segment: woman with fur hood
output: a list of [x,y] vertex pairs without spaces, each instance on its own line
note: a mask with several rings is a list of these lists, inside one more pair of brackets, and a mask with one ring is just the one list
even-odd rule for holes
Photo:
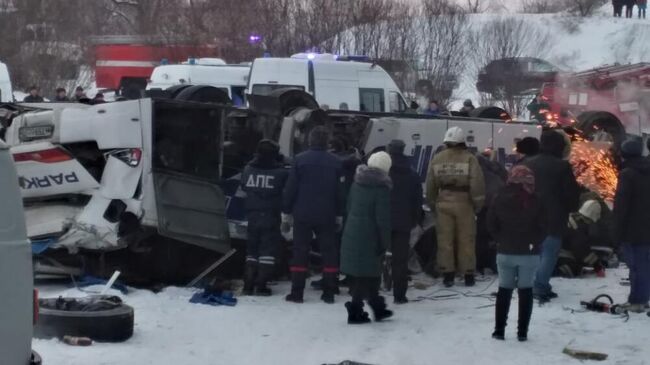
[[386,309],[385,299],[379,295],[381,279],[383,257],[391,242],[391,193],[392,183],[388,174],[392,164],[391,157],[384,151],[371,155],[366,165],[360,165],[357,169],[353,184],[349,193],[347,205],[347,217],[342,239],[340,271],[352,278],[351,287],[352,300],[346,303],[349,324],[362,324],[370,322],[370,318],[363,308],[365,299],[372,310],[376,322],[392,316],[392,311]]

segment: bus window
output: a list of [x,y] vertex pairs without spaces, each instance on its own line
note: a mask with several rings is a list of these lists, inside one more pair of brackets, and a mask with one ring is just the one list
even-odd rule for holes
[[252,94],[257,95],[267,95],[271,94],[274,90],[287,88],[288,89],[294,89],[305,90],[304,86],[289,85],[273,84],[255,84],[252,88]]
[[390,99],[390,112],[395,113],[402,113],[406,111],[407,107],[403,99],[399,93],[394,91],[391,91],[389,95]]
[[384,91],[383,89],[359,88],[360,100],[360,111],[369,112],[383,112],[385,108]]
[[240,87],[232,86],[231,89],[231,93],[232,97],[231,97],[234,106],[244,106],[245,104],[244,99],[245,101],[245,87]]

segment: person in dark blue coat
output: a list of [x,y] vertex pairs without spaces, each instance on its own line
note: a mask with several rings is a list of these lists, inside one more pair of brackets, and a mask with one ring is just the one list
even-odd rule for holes
[[276,258],[282,238],[280,232],[283,190],[288,178],[288,172],[279,161],[279,145],[271,140],[263,140],[258,143],[256,157],[245,167],[241,180],[242,189],[246,194],[246,208],[248,224],[248,233],[245,281],[243,293],[247,295],[254,295],[267,296],[271,295],[271,290],[267,287],[267,283],[273,273]]
[[392,225],[391,240],[391,257],[394,303],[403,304],[408,302],[406,295],[408,284],[408,263],[410,248],[410,232],[418,223],[422,214],[423,195],[422,182],[419,176],[412,168],[409,158],[404,155],[405,143],[401,140],[392,140],[387,149],[392,161],[389,175],[393,183],[393,188],[391,192],[391,221]]
[[337,233],[341,229],[345,202],[344,179],[341,160],[327,151],[329,134],[325,127],[316,127],[309,135],[309,150],[296,156],[284,191],[283,224],[283,231],[287,232],[293,224],[293,255],[290,269],[292,276],[292,290],[285,300],[302,304],[305,283],[308,272],[308,260],[312,238],[315,234],[323,259],[323,294],[321,298],[325,303],[333,303],[337,284],[339,255]]

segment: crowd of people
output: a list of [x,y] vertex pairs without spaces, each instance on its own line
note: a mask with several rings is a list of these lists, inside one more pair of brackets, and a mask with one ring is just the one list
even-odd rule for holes
[[[56,88],[53,100],[56,102],[77,102],[89,104],[100,104],[106,102],[102,92],[98,92],[92,99],[87,96],[82,86],[77,86],[73,95],[69,97],[65,88],[60,87]],[[36,103],[45,102],[44,98],[41,94],[41,89],[35,85],[29,88],[27,96],[23,100],[23,102],[30,103]]]
[[[290,169],[284,168],[277,143],[266,139],[259,143],[256,157],[243,172],[242,186],[247,195],[249,234],[244,293],[248,295],[272,295],[268,286],[283,235],[293,230],[293,248],[290,266],[291,290],[285,300],[303,304],[305,285],[310,271],[309,256],[315,239],[322,258],[321,300],[333,304],[339,291],[339,274],[345,274],[350,287],[350,300],[345,303],[350,324],[368,323],[372,320],[364,308],[365,300],[377,322],[393,315],[379,291],[386,258],[391,258],[394,304],[407,304],[409,243],[411,230],[422,220],[424,202],[435,214],[437,243],[436,268],[445,287],[454,286],[459,275],[467,286],[475,286],[475,273],[480,267],[497,266],[499,287],[496,298],[494,339],[503,340],[512,296],[516,288],[519,297],[518,340],[526,341],[534,300],[546,302],[558,297],[550,284],[562,249],[575,250],[573,263],[579,268],[590,265],[595,271],[603,270],[603,262],[590,251],[590,229],[609,208],[603,201],[579,186],[566,156],[571,142],[562,131],[551,129],[543,131],[540,140],[528,136],[516,144],[519,158],[509,172],[482,154],[474,154],[466,147],[464,130],[451,127],[444,136],[444,144],[431,160],[423,193],[421,181],[405,153],[405,141],[393,140],[386,148],[363,158],[359,155],[342,158],[326,127],[316,127],[310,133],[308,150],[296,156]],[[650,191],[644,188],[650,183],[650,159],[642,157],[644,145],[640,138],[630,138],[620,146],[623,163],[612,215],[616,240],[621,243],[625,259],[630,269],[631,292],[625,309],[639,312],[647,310],[650,297],[650,226],[644,223],[649,220]],[[483,235],[496,242],[496,254],[485,263],[476,262]]]
[[646,19],[647,0],[612,0],[612,4],[614,11],[614,17],[622,17],[623,10],[625,10],[625,18],[632,18],[634,15],[634,8],[636,5],[638,12],[638,18],[641,19],[641,18]]

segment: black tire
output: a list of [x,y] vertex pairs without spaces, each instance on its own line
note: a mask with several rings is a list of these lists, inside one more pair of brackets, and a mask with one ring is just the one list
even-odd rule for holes
[[87,337],[95,341],[104,342],[122,342],[127,340],[133,335],[134,323],[134,312],[133,308],[125,304],[121,304],[114,309],[97,311],[68,311],[52,309],[40,307],[38,320],[34,330],[34,337],[47,339],[52,338],[61,338],[67,335],[77,337]]
[[501,108],[493,106],[486,106],[482,107],[479,107],[473,110],[469,114],[469,116],[475,118],[489,119],[506,120],[510,120],[512,119],[509,113],[505,110]]
[[181,91],[175,96],[175,100],[222,104],[232,104],[232,101],[226,92],[221,89],[212,86],[200,85],[195,85],[186,88]]
[[32,350],[32,352],[29,365],[42,365],[42,359],[40,355],[35,351]]
[[170,99],[175,99],[178,95],[179,93],[188,88],[192,86],[193,85],[182,84],[180,85],[175,85],[170,87],[164,90],[169,94]]
[[586,139],[591,139],[598,133],[605,132],[610,135],[617,149],[626,137],[625,128],[615,115],[607,112],[594,111],[596,112],[586,112],[578,116],[577,121],[576,128],[580,130]]

